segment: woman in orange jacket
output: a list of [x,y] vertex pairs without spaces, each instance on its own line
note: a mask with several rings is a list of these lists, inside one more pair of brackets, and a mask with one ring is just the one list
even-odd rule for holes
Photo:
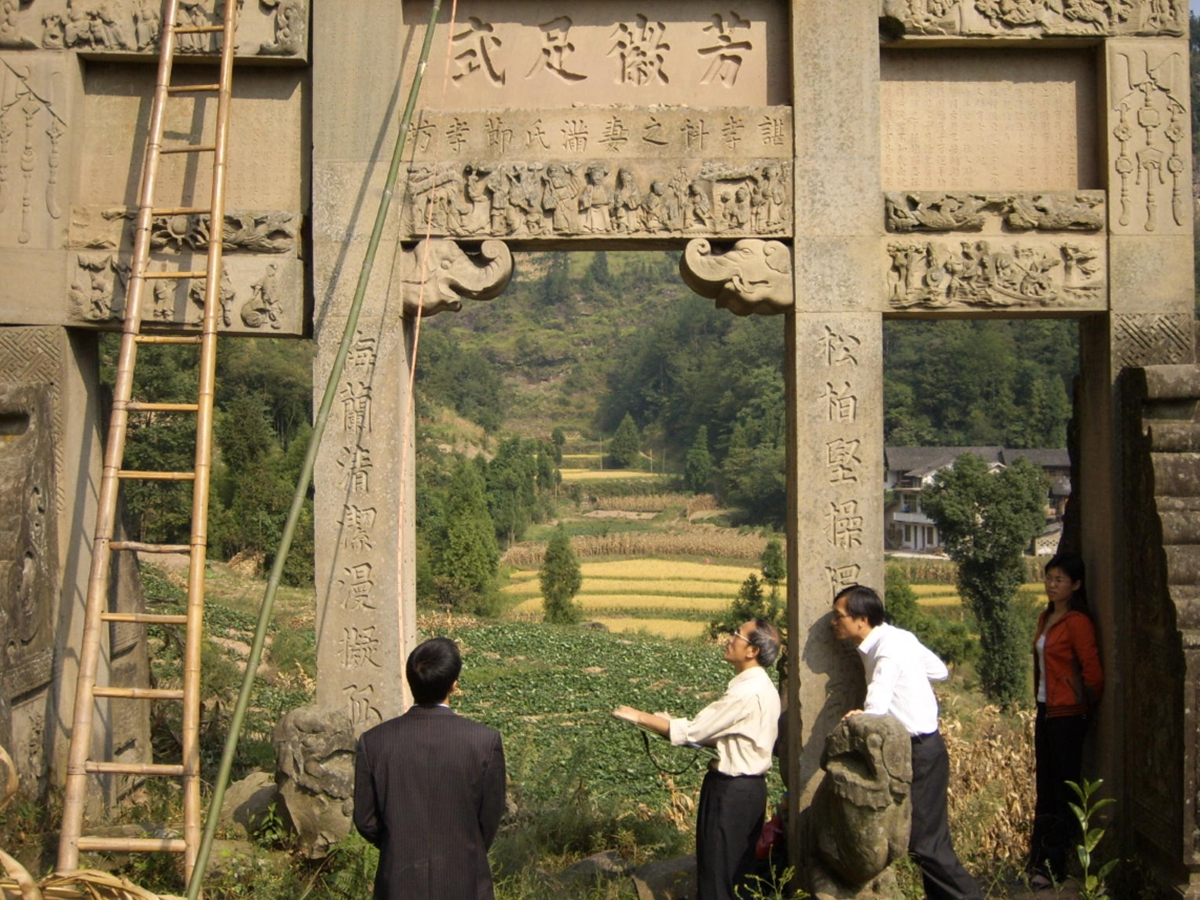
[[1045,568],[1045,588],[1049,604],[1039,619],[1034,645],[1034,659],[1037,706],[1035,729],[1036,801],[1030,862],[1033,887],[1039,888],[1065,878],[1069,851],[1079,839],[1079,828],[1069,804],[1075,797],[1065,782],[1080,783],[1083,744],[1090,714],[1098,701],[1103,687],[1103,677],[1093,624],[1087,608],[1084,563],[1077,555],[1060,553],[1052,558]]

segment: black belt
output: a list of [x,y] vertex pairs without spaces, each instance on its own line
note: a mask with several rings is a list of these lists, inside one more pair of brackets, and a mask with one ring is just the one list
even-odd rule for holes
[[918,744],[935,737],[940,733],[935,729],[934,731],[923,734],[911,735],[910,739],[913,744]]
[[730,775],[719,771],[716,767],[718,763],[715,759],[709,762],[709,774],[724,779],[764,779],[766,774],[752,774]]

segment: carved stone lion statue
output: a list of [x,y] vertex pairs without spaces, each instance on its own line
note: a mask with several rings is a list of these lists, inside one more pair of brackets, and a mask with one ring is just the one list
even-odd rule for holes
[[885,882],[891,882],[889,865],[907,852],[911,818],[910,798],[912,775],[910,737],[895,717],[860,714],[843,721],[829,734],[820,764],[826,773],[815,794],[812,805],[812,846],[809,856],[813,894],[819,898],[891,896]]

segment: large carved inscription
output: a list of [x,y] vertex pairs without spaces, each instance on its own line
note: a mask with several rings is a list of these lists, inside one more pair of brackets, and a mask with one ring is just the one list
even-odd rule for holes
[[[92,53],[157,54],[163,26],[160,0],[1,0],[0,5],[0,48],[61,50],[70,49]],[[253,0],[240,6],[237,54],[291,57],[303,57],[307,50],[308,0]],[[205,26],[220,22],[214,17],[214,0],[181,0],[177,24],[181,26]],[[178,36],[176,45],[183,54],[213,52],[219,47],[217,36],[188,34]]]
[[1110,110],[1108,118],[1111,204],[1110,227],[1116,233],[1182,233],[1191,231],[1190,132],[1187,43],[1182,41],[1128,41],[1107,44]]
[[1096,65],[1091,53],[1059,49],[1052,54],[1018,50],[969,51],[946,49],[936,51],[883,51],[881,55],[881,121],[882,179],[884,189],[937,190],[967,188],[988,191],[1068,191],[1103,188],[1097,163],[1095,142],[1079,137],[1095,132]]
[[717,235],[721,236],[791,235],[791,114],[786,107],[754,109],[671,110],[614,108],[526,111],[424,113],[410,137],[412,158],[404,195],[402,219],[407,235],[553,237]]
[[64,107],[68,87],[67,76],[58,63],[47,60],[44,55],[33,64],[24,64],[20,56],[6,54],[0,61],[0,245],[54,248],[60,246],[65,220],[60,226],[66,201],[65,188],[60,184],[64,137],[69,130]]
[[1018,36],[1028,38],[1067,36],[1121,36],[1125,35],[1182,36],[1188,32],[1188,7],[1185,0],[883,0],[883,14],[898,24],[904,35],[925,35]]
[[[445,95],[431,94],[427,102],[436,108],[522,106],[569,106],[575,103],[662,103],[705,107],[731,104],[758,105],[787,102],[787,5],[767,0],[733,0],[700,10],[683,2],[606,1],[602,15],[591,14],[560,4],[556,10],[537,0],[465,0],[457,4],[454,26],[434,40],[429,71],[450,73]],[[405,20],[417,28],[429,18],[427,3],[405,3]]]

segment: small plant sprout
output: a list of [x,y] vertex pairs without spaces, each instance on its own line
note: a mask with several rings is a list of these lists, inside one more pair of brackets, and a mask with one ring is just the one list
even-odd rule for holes
[[1094,900],[1106,896],[1106,879],[1120,860],[1116,857],[1103,864],[1096,873],[1092,873],[1092,855],[1106,832],[1103,828],[1091,827],[1092,820],[1098,811],[1115,802],[1114,798],[1105,798],[1093,801],[1093,796],[1104,782],[1101,778],[1094,781],[1083,779],[1082,786],[1071,781],[1065,782],[1081,801],[1070,805],[1081,828],[1082,840],[1077,846],[1078,857],[1082,868],[1082,879],[1079,892],[1080,900]]

